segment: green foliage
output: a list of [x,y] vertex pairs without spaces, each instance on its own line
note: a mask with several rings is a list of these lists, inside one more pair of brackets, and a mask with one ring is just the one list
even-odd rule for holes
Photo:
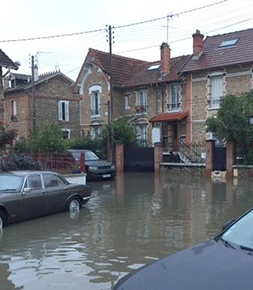
[[19,152],[23,153],[26,152],[30,152],[55,153],[53,152],[60,153],[65,152],[65,143],[63,139],[62,138],[62,132],[61,130],[58,126],[54,125],[47,125],[42,128],[38,130],[30,137],[29,138],[20,140],[15,144],[14,149],[15,152]]
[[6,128],[4,128],[1,124],[0,127],[0,149],[5,149],[5,147],[8,143],[8,145],[12,145],[16,137],[16,135],[15,131],[11,130],[6,130]]
[[217,117],[213,117],[208,119],[206,123],[207,127],[207,131],[214,132],[217,138],[221,140],[228,141],[234,141],[237,147],[237,151],[238,155],[242,157],[247,159],[251,154],[252,145],[253,137],[253,125],[250,124],[250,120],[253,116],[253,95],[251,91],[250,93],[239,95],[241,96],[226,96],[222,98],[218,112]]
[[9,155],[2,157],[0,160],[0,172],[3,171],[22,170],[41,170],[41,165],[37,162],[33,160],[29,157],[24,155]]
[[127,121],[127,120],[123,118],[113,122],[110,126],[108,124],[104,129],[101,134],[101,138],[104,144],[106,143],[107,137],[110,132],[110,130],[113,130],[114,140],[115,143],[120,143],[126,145],[126,144],[135,143],[136,141],[136,131],[135,127],[132,123]]

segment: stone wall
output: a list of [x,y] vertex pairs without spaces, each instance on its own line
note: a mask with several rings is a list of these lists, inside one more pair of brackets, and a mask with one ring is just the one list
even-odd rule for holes
[[206,165],[204,164],[188,164],[174,163],[170,163],[162,162],[164,163],[160,163],[160,172],[164,174],[170,175],[174,175],[179,176],[177,175],[184,176],[194,175],[197,176],[206,176]]

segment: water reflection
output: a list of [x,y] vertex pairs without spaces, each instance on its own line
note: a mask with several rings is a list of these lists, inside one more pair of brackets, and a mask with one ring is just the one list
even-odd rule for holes
[[81,211],[77,219],[71,219],[68,213],[64,213],[10,226],[4,229],[3,235],[0,241],[0,280],[1,290],[17,289],[40,290],[47,288],[52,289],[111,289],[118,279],[132,270],[168,254],[210,238],[217,234],[225,222],[241,214],[253,205],[252,192],[252,183],[246,180],[239,180],[237,185],[231,182],[225,183],[214,183],[199,177],[192,178],[179,176],[173,178],[166,175],[155,175],[151,173],[129,173],[118,175],[115,181],[97,182],[92,183],[94,197]]

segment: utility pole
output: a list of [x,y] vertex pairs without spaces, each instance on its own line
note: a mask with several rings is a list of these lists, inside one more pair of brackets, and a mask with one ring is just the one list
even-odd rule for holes
[[32,117],[32,125],[33,133],[35,133],[36,127],[36,120],[35,103],[35,93],[34,76],[34,56],[31,57],[32,61],[31,69],[32,71],[32,106],[33,110]]
[[112,45],[113,41],[111,40],[115,37],[112,37],[112,28],[113,28],[110,24],[108,27],[108,32],[109,52],[109,75],[110,92],[108,100],[108,118],[109,132],[107,140],[107,159],[108,157],[109,161],[113,161],[114,157],[114,130],[112,126],[112,123],[114,119],[113,114],[113,87],[112,68]]

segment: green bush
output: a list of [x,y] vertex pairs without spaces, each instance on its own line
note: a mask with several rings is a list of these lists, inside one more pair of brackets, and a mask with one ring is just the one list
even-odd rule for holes
[[15,154],[11,155],[5,156],[0,159],[0,172],[3,171],[26,170],[41,170],[41,165],[37,162],[33,160],[29,157],[24,155],[18,154]]

